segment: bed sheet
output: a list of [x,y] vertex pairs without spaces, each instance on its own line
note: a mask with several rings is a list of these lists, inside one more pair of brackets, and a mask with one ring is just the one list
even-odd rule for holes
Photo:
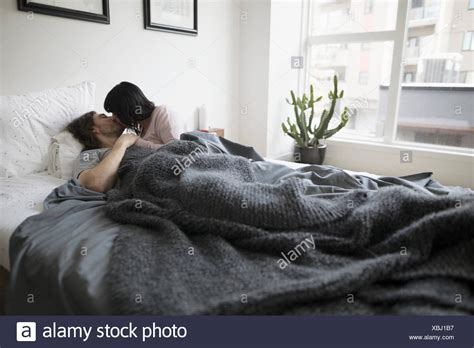
[[[266,161],[278,164],[285,165],[293,169],[296,169],[308,166],[308,164],[304,163],[293,162],[275,159],[267,158],[265,158]],[[376,178],[380,177],[380,175],[366,172],[357,172],[345,169],[342,169],[346,172],[351,175],[361,175],[366,176],[372,178]]]
[[8,270],[10,269],[9,260],[9,240],[11,235],[14,231],[24,220],[30,216],[38,214],[43,211],[43,202],[47,195],[56,187],[66,182],[66,181],[49,175],[45,172],[22,177],[0,178],[0,265]]

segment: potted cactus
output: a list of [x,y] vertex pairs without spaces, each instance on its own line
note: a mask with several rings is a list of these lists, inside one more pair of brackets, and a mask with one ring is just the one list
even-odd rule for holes
[[293,124],[288,116],[287,120],[287,124],[282,123],[283,132],[295,140],[295,159],[299,162],[314,164],[322,164],[324,160],[326,151],[326,145],[321,143],[321,140],[329,138],[341,129],[347,124],[349,118],[347,106],[345,107],[341,115],[341,120],[338,126],[332,129],[328,129],[330,121],[334,115],[337,100],[343,98],[344,90],[338,91],[338,83],[337,76],[333,76],[334,86],[333,90],[328,93],[328,97],[331,103],[329,111],[325,108],[322,113],[318,124],[313,124],[315,103],[321,101],[322,95],[315,99],[313,85],[310,86],[310,92],[309,99],[305,93],[302,97],[295,97],[294,91],[290,91],[292,101],[286,100],[289,104],[293,106],[296,122]]

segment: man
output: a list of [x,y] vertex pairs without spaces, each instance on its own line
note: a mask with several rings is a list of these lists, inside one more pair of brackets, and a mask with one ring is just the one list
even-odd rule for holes
[[118,168],[127,148],[134,144],[139,137],[133,134],[122,134],[125,128],[108,116],[91,111],[72,121],[67,127],[68,131],[84,146],[84,150],[75,161],[73,168],[73,177],[77,179],[82,186],[88,189],[99,192],[106,192],[114,186],[116,181]]

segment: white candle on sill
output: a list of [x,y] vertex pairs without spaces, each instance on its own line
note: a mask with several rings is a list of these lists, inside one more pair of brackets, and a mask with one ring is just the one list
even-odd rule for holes
[[205,104],[202,104],[199,108],[199,130],[204,130],[208,131],[210,128],[208,119],[207,110]]

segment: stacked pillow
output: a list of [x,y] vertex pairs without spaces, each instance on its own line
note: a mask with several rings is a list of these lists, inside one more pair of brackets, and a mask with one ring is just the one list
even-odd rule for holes
[[[81,115],[94,109],[95,84],[91,82],[84,82],[75,86],[53,89],[16,96],[0,96],[0,127],[1,131],[0,156],[0,177],[23,176],[30,174],[44,171],[50,168],[50,174],[63,178],[70,178],[69,170],[72,165],[70,159],[74,154],[78,155],[80,151],[80,144],[67,132],[60,133],[71,121]],[[57,147],[51,146],[52,154],[48,154],[52,138]],[[49,165],[48,160],[55,161],[56,165]],[[61,150],[61,143],[65,145]]]
[[72,177],[73,167],[74,162],[81,152],[83,147],[81,143],[74,138],[71,133],[66,130],[56,135],[51,138],[51,142],[49,148],[48,174],[59,178],[67,180]]

